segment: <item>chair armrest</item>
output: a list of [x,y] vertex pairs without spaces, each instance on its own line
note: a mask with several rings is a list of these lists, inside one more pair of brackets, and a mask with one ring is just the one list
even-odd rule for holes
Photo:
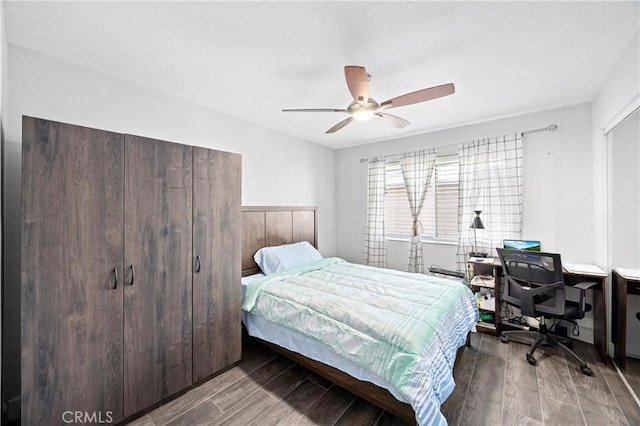
[[553,291],[558,288],[562,288],[564,284],[561,282],[557,282],[555,283],[541,286],[537,287],[522,287],[520,295],[521,306],[520,307],[521,311],[524,315],[529,316],[535,317],[534,301],[534,297],[543,294]]
[[535,287],[531,287],[527,288],[523,287],[522,290],[523,291],[532,297],[540,295],[548,292],[555,291],[555,289],[562,288],[565,284],[561,281],[550,284],[540,285]]
[[585,290],[594,286],[598,284],[597,282],[581,282],[577,284],[572,286],[581,290]]
[[591,310],[590,307],[587,310],[586,299],[586,290],[598,284],[597,282],[581,282],[573,286],[573,287],[580,290],[580,294],[578,304],[579,304],[578,319],[583,318],[585,313]]

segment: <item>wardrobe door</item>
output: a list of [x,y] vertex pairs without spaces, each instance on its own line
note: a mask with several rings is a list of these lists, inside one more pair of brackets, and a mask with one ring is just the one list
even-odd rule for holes
[[125,370],[124,417],[129,416],[191,385],[192,379],[192,147],[134,136],[125,135],[125,219],[124,348]]
[[23,117],[22,215],[22,425],[62,424],[73,420],[73,412],[82,412],[98,421],[116,423],[122,420],[123,366],[122,362],[123,340],[122,322],[123,316],[122,260],[123,246],[123,135],[28,117]]
[[194,147],[194,207],[193,211],[194,219],[193,246],[194,264],[193,287],[194,361],[194,383],[240,360],[241,350],[241,287],[240,283],[241,267],[241,155]]

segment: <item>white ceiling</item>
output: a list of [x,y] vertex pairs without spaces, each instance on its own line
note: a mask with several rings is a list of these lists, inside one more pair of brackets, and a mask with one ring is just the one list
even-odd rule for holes
[[[590,100],[639,28],[639,2],[539,2],[337,2],[323,1],[279,2],[5,2],[7,36],[8,42],[272,129],[336,149]],[[451,82],[457,86],[455,95],[388,111],[413,123],[400,131],[379,122],[355,122],[334,134],[327,135],[323,132],[347,116],[339,113],[283,113],[282,108],[346,108],[351,99],[344,80],[344,65],[363,65],[372,76],[370,96],[380,102],[411,91]]]

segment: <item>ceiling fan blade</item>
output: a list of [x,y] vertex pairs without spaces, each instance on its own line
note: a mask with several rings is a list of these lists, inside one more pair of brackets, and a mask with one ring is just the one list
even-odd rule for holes
[[376,113],[376,116],[381,119],[385,123],[395,128],[401,129],[409,125],[410,123],[409,121],[393,115],[384,113]]
[[335,125],[331,128],[325,132],[326,134],[333,133],[341,129],[350,123],[354,120],[353,117],[349,117]]
[[344,109],[284,109],[281,111],[286,112],[348,112]]
[[442,85],[420,90],[396,97],[379,104],[383,108],[390,108],[414,104],[453,94],[455,91],[455,85],[452,83]]
[[369,97],[369,79],[365,68],[360,66],[344,66],[345,76],[348,88],[355,101],[366,103]]

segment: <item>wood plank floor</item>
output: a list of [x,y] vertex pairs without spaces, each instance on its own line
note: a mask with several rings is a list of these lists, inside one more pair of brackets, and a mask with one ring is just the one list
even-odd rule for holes
[[638,359],[627,357],[626,360],[626,368],[623,373],[626,379],[634,391],[636,395],[640,399],[640,359]]
[[[558,351],[546,347],[536,352],[537,367],[530,366],[526,360],[527,345],[514,342],[504,344],[496,337],[472,332],[471,345],[461,350],[454,372],[457,386],[441,409],[451,425],[640,425],[640,411],[611,364],[606,366],[597,361],[594,346],[576,341],[573,349],[587,361],[594,372],[593,378],[582,375],[578,365]],[[404,425],[400,420],[262,346],[251,342],[246,345],[240,364],[129,424],[134,426],[187,425],[397,425]]]

